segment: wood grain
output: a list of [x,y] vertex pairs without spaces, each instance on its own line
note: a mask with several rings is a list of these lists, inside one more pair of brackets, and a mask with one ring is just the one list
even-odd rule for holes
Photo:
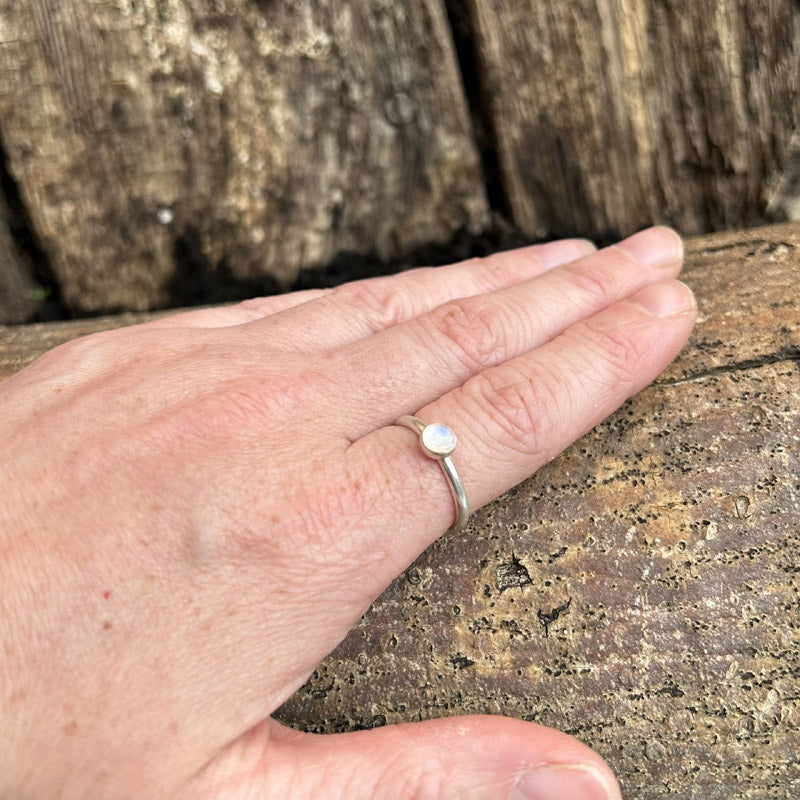
[[412,3],[307,0],[291,3],[258,3],[247,0],[115,0],[89,3],[78,0],[0,0],[0,133],[36,238],[49,257],[65,305],[75,313],[148,309],[168,304],[172,279],[201,282],[209,273],[244,282],[263,276],[285,285],[303,268],[324,265],[340,252],[355,252],[393,259],[419,244],[446,241],[460,228],[480,229],[488,214],[483,185],[447,22],[439,0]]
[[[461,713],[502,713],[547,724],[576,735],[606,757],[620,778],[627,800],[759,800],[796,798],[800,771],[800,580],[796,557],[800,546],[800,309],[794,292],[800,268],[800,225],[780,226],[690,239],[685,277],[699,297],[699,320],[689,346],[657,382],[524,483],[475,515],[465,535],[443,537],[386,590],[347,638],[278,714],[281,719],[303,729],[330,732]],[[0,376],[8,375],[51,346],[79,334],[151,317],[147,315],[59,324],[0,328]]]
[[766,221],[769,213],[796,213],[797,180],[793,190],[785,185],[785,170],[792,170],[788,153],[792,133],[800,128],[800,6],[781,0],[742,0],[728,3],[715,0],[579,0],[567,3],[518,0],[498,3],[475,0],[451,0],[451,5],[467,8],[473,20],[484,100],[501,167],[506,199],[514,220],[532,235],[547,236],[576,233],[592,236],[624,235],[654,222],[667,222],[687,234],[747,226]]

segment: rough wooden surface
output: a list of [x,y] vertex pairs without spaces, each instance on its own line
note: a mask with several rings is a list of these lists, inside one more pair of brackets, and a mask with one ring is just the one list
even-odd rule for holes
[[475,26],[482,97],[489,110],[506,198],[514,220],[530,233],[543,236],[578,231],[584,235],[627,234],[653,221],[667,222],[690,234],[751,225],[766,219],[767,205],[775,212],[797,211],[796,203],[786,203],[782,184],[791,134],[800,127],[800,5],[782,0],[579,0],[572,2],[450,0],[452,6],[468,7]]
[[[443,537],[383,594],[355,629],[278,714],[284,721],[311,730],[334,731],[451,714],[482,712],[510,714],[568,730],[600,751],[618,772],[627,800],[759,800],[796,798],[800,792],[800,584],[796,559],[800,544],[800,312],[795,293],[800,263],[800,225],[786,225],[690,240],[686,278],[699,295],[699,327],[679,360],[654,384],[528,481],[476,515],[465,535]],[[77,322],[0,328],[0,377],[8,375],[59,342],[96,330],[148,318],[149,314]]]
[[[176,296],[203,298],[208,286],[238,294],[289,282],[305,267],[324,267],[350,251],[394,260],[420,245],[447,242],[456,231],[481,232],[490,218],[487,202],[531,237],[577,234],[602,238],[621,235],[658,220],[688,233],[800,218],[800,5],[782,0],[609,0],[481,2],[477,0],[255,2],[251,0],[0,0],[0,147],[7,158],[4,178],[20,190],[26,233],[43,255],[58,307],[73,314],[160,307]],[[32,313],[26,264],[6,258],[0,269],[0,321],[19,321]]]
[[235,282],[266,275],[286,284],[303,267],[325,264],[341,251],[365,252],[390,259],[421,243],[445,241],[461,226],[478,228],[486,221],[486,201],[450,35],[440,0],[411,3],[307,0],[271,3],[242,0],[114,0],[88,3],[81,0],[0,0],[0,128],[12,177],[17,181],[34,236],[48,255],[65,305],[75,312],[153,308],[168,302],[170,280],[201,281],[207,272],[221,272]]

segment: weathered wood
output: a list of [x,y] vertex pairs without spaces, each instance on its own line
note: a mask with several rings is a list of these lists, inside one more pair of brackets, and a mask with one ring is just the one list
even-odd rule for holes
[[0,380],[8,377],[26,366],[48,350],[73,339],[100,331],[150,321],[161,316],[166,312],[131,312],[112,316],[96,317],[72,321],[20,325],[0,326]]
[[322,265],[344,250],[393,258],[421,243],[446,241],[461,226],[481,227],[488,211],[450,34],[440,0],[412,3],[305,0],[286,4],[245,0],[113,0],[96,4],[73,0],[0,0],[0,125],[10,164],[38,240],[48,255],[65,304],[75,312],[151,308],[168,303],[170,280],[199,281],[206,272],[223,273],[240,282],[267,275],[285,284],[303,267]]
[[[690,240],[685,277],[699,295],[699,322],[689,347],[658,381],[528,481],[476,515],[466,534],[442,538],[381,596],[351,634],[279,713],[281,719],[305,729],[331,731],[459,713],[484,712],[509,714],[567,730],[596,748],[614,766],[629,800],[708,800],[796,798],[800,771],[800,581],[796,558],[800,545],[800,310],[795,290],[800,261],[800,225],[785,225]],[[58,341],[136,318],[0,328],[0,376],[7,375]]]
[[791,134],[800,127],[800,5],[782,0],[579,0],[572,2],[450,0],[452,6],[467,6],[473,20],[485,102],[495,137],[507,198],[514,220],[531,234],[547,236],[578,232],[589,236],[623,235],[656,221],[667,222],[688,234],[766,222],[768,211],[800,213],[796,203],[782,203],[782,181]]

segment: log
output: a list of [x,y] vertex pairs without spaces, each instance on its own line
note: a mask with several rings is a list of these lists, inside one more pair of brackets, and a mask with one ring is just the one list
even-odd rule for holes
[[575,233],[603,239],[623,236],[654,222],[665,222],[688,234],[756,225],[773,218],[800,219],[800,206],[784,195],[798,196],[798,172],[789,155],[791,135],[800,128],[800,7],[797,3],[750,0],[729,3],[712,0],[581,0],[570,2],[448,0],[472,20],[486,124],[493,135],[508,208],[513,220],[532,236],[555,236]]
[[446,15],[439,0],[412,3],[305,0],[286,4],[243,0],[147,0],[86,3],[79,0],[0,0],[0,133],[37,241],[50,260],[64,304],[74,313],[157,308],[169,304],[173,283],[204,285],[210,279],[253,291],[289,284],[302,268],[325,265],[343,251],[394,259],[422,243],[445,242],[459,229],[479,230],[486,222],[487,204]]
[[[796,797],[800,778],[800,572],[796,555],[800,546],[800,306],[796,300],[796,277],[800,268],[800,225],[784,225],[690,239],[685,276],[700,301],[697,330],[681,356],[656,382],[527,481],[475,515],[465,534],[444,536],[386,590],[351,633],[277,714],[282,721],[307,730],[331,732],[460,713],[501,713],[543,723],[572,733],[599,751],[615,769],[628,800],[760,800]],[[9,374],[54,344],[85,332],[137,320],[132,317],[0,329],[0,376]]]

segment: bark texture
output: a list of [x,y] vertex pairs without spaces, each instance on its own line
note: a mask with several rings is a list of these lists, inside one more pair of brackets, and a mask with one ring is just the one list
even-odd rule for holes
[[473,20],[482,93],[502,172],[506,200],[514,220],[532,235],[547,236],[578,232],[588,236],[624,235],[655,221],[670,223],[687,234],[751,225],[767,220],[767,206],[780,217],[797,218],[800,207],[787,200],[784,177],[792,132],[800,129],[800,5],[782,0],[579,0],[572,2],[450,0],[451,6],[467,7]]
[[35,234],[51,261],[64,303],[74,312],[151,308],[168,303],[171,280],[198,281],[208,272],[222,272],[231,280],[245,281],[265,275],[284,285],[304,267],[323,265],[346,250],[393,258],[422,243],[446,241],[459,227],[481,228],[487,211],[479,164],[445,14],[439,0],[412,3],[305,0],[288,4],[239,0],[0,0],[0,125],[12,174],[17,182]]
[[[800,262],[800,226],[786,225],[691,240],[685,277],[698,294],[700,312],[697,330],[680,359],[653,385],[527,481],[475,515],[465,535],[443,537],[386,591],[352,632],[278,714],[284,721],[309,730],[334,731],[476,711],[507,714],[565,729],[599,750],[618,772],[627,800],[768,800],[794,800],[800,780],[800,583],[797,554],[800,549],[800,314],[795,288]],[[84,333],[146,317],[0,328],[0,376],[8,375],[53,345]]]

